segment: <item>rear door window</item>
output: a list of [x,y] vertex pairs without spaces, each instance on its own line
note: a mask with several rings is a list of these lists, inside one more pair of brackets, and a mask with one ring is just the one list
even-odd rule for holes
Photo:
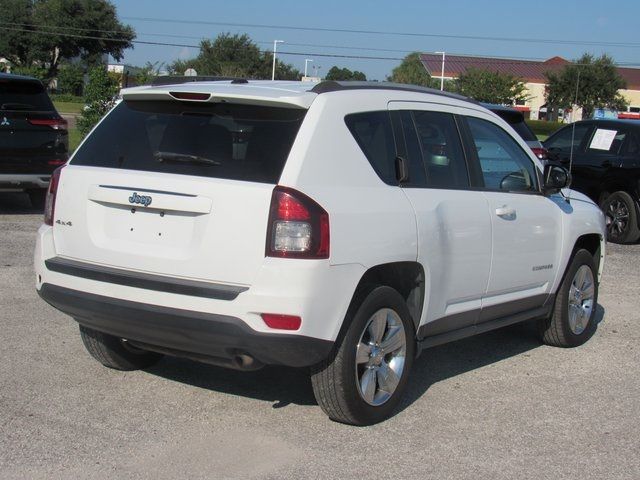
[[453,115],[448,113],[428,111],[413,111],[416,129],[421,148],[427,175],[427,186],[435,188],[464,188],[469,186],[469,179],[465,159],[456,124]]
[[52,103],[45,91],[44,86],[39,82],[35,81],[23,81],[12,79],[0,78],[0,111],[50,111],[54,110]]
[[222,103],[189,104],[171,101],[123,101],[104,120],[85,142],[73,158],[71,164],[188,175],[266,183],[277,183],[306,111],[301,109]]

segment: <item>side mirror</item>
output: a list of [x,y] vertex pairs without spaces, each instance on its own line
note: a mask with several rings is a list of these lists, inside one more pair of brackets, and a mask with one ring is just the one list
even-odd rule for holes
[[544,178],[543,193],[546,195],[557,193],[561,190],[570,186],[571,182],[571,174],[565,167],[555,164],[547,163],[544,168]]

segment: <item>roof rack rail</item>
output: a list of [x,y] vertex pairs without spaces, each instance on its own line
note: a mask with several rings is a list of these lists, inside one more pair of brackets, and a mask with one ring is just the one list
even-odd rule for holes
[[404,84],[389,82],[355,81],[322,81],[309,90],[314,93],[320,94],[339,91],[353,90],[380,89],[425,93],[451,98],[468,102],[478,105],[480,103],[475,100],[455,93],[446,92],[431,88],[414,85]]

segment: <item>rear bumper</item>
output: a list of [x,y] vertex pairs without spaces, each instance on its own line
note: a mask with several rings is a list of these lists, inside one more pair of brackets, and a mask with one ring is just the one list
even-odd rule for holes
[[11,190],[40,189],[44,189],[48,187],[51,174],[0,174],[0,190]]
[[44,283],[38,291],[39,295],[48,303],[72,317],[81,324],[90,328],[170,353],[225,365],[241,368],[234,360],[240,357],[247,356],[262,364],[281,365],[296,367],[310,366],[319,362],[329,355],[334,342],[300,335],[280,334],[268,334],[254,331],[238,318],[230,316],[184,310],[102,296]]

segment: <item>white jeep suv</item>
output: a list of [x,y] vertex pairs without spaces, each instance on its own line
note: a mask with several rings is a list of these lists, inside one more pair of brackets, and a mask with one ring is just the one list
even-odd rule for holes
[[372,424],[388,417],[401,398],[415,357],[425,348],[522,321],[537,320],[544,343],[565,347],[579,346],[595,332],[598,285],[603,265],[605,224],[601,211],[586,196],[566,190],[570,177],[564,167],[541,164],[520,137],[499,117],[469,99],[423,88],[383,83],[248,82],[243,80],[124,89],[123,99],[97,126],[66,165],[55,172],[49,189],[44,224],[39,230],[35,254],[36,286],[41,298],[79,322],[81,337],[89,353],[106,366],[124,370],[149,367],[165,353],[249,371],[267,364],[309,368],[317,401],[331,419],[352,424]]

